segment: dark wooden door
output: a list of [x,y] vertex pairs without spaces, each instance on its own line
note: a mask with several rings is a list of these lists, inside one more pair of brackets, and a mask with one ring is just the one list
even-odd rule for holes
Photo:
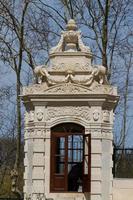
[[85,136],[84,134],[84,146],[83,161],[83,192],[90,192],[91,187],[90,182],[91,184],[91,139],[90,134],[86,134]]

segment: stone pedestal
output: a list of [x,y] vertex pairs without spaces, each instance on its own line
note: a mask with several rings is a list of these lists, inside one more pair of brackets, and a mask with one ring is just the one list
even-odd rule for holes
[[[24,179],[24,193],[25,199],[29,198],[34,199],[39,199],[70,200],[79,200],[83,199],[98,200],[112,200],[112,183],[113,179],[112,174],[112,157],[113,149],[112,144],[113,136],[112,132],[113,120],[113,111],[117,103],[118,99],[116,88],[113,87],[107,83],[106,79],[105,68],[102,66],[95,66],[91,65],[92,58],[92,54],[89,49],[81,43],[80,33],[76,29],[72,28],[72,24],[73,20],[71,20],[69,29],[65,32],[64,32],[58,45],[52,49],[50,56],[51,60],[51,64],[47,69],[43,67],[37,67],[35,70],[38,76],[39,84],[32,85],[23,89],[23,101],[26,108],[25,119],[25,155],[24,164],[25,168]],[[85,134],[91,134],[91,180],[90,178],[91,190],[89,193],[80,192],[50,192],[50,184],[51,132],[51,128],[56,125],[63,123],[73,123],[82,125],[85,129]],[[77,40],[73,41],[77,43],[78,49],[65,50],[67,44],[66,36],[70,31],[75,33]]]

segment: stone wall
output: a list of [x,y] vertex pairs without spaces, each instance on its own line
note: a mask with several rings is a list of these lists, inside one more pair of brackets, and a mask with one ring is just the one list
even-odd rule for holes
[[122,178],[120,179],[114,179],[113,182],[113,200],[133,200],[133,179],[130,179]]

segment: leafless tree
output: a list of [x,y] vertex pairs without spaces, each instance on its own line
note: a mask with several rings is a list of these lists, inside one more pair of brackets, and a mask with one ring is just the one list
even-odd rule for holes
[[[20,96],[21,92],[21,88],[23,84],[24,80],[23,74],[31,69],[33,70],[36,62],[35,60],[38,60],[38,56],[41,60],[41,52],[43,52],[42,55],[44,56],[43,61],[45,61],[47,53],[48,47],[45,45],[48,44],[47,40],[49,32],[46,30],[48,26],[47,21],[46,14],[45,16],[40,13],[40,15],[36,10],[35,14],[34,10],[36,7],[32,1],[27,1],[23,0],[19,1],[11,0],[12,1],[4,0],[0,0],[0,8],[1,16],[0,23],[1,27],[0,34],[0,43],[1,45],[0,50],[1,62],[3,62],[3,65],[7,66],[8,70],[11,69],[15,73],[16,85],[16,90],[15,94],[16,98],[16,112],[14,116],[16,116],[15,131],[17,132],[16,143],[16,157],[14,165],[14,169],[18,174],[20,167],[21,149],[22,149],[21,145],[22,131],[22,106]],[[40,51],[40,55],[35,57],[36,52]],[[44,27],[43,32],[40,33],[41,27]],[[13,77],[12,80],[14,83]],[[4,120],[8,120],[7,118]],[[43,46],[41,45],[46,44]]]
[[[17,133],[17,137],[16,158],[14,168],[19,169],[20,163],[22,128],[22,106],[20,98],[21,90],[22,85],[31,82],[30,78],[36,64],[43,64],[48,62],[48,56],[50,47],[57,41],[60,34],[60,31],[64,29],[65,25],[70,18],[74,18],[84,33],[83,37],[86,43],[90,45],[96,58],[93,62],[101,62],[106,67],[109,80],[118,85],[120,89],[124,88],[121,94],[121,102],[118,110],[123,107],[125,109],[120,109],[122,113],[121,115],[124,123],[120,123],[121,135],[119,138],[118,143],[125,147],[125,137],[127,130],[127,121],[128,111],[127,107],[129,100],[129,94],[131,81],[130,77],[132,66],[131,55],[132,57],[132,49],[130,47],[132,42],[131,37],[133,34],[132,28],[133,23],[131,19],[133,4],[132,0],[55,0],[52,4],[51,1],[47,1],[47,3],[43,0],[0,0],[0,11],[1,15],[0,22],[0,52],[1,62],[5,69],[9,72],[15,75],[16,92],[14,92],[14,96],[16,96],[16,104],[14,103],[16,107],[14,125],[12,134]],[[4,119],[7,121],[7,115]],[[28,80],[24,80],[26,76]],[[6,130],[3,134],[7,134]],[[127,45],[125,49],[122,48]]]

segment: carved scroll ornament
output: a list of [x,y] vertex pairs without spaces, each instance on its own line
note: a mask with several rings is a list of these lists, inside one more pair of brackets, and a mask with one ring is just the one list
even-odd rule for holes
[[95,79],[98,83],[103,84],[105,81],[105,77],[106,71],[105,67],[101,66],[95,66],[95,67],[91,69],[90,74],[86,75],[74,75],[74,72],[70,70],[69,69],[66,73],[66,77],[65,75],[60,77],[59,76],[57,77],[49,74],[47,70],[43,67],[41,66],[39,66],[35,68],[35,72],[36,74],[39,78],[39,83],[46,81],[48,84],[50,86],[58,84],[71,82],[77,84],[85,85],[86,86],[90,86]]
[[54,118],[56,118],[64,116],[72,116],[81,118],[87,120],[87,121],[90,120],[90,108],[87,106],[79,106],[81,107],[75,106],[72,107],[66,106],[62,107],[48,107],[47,114],[47,119],[48,121]]

